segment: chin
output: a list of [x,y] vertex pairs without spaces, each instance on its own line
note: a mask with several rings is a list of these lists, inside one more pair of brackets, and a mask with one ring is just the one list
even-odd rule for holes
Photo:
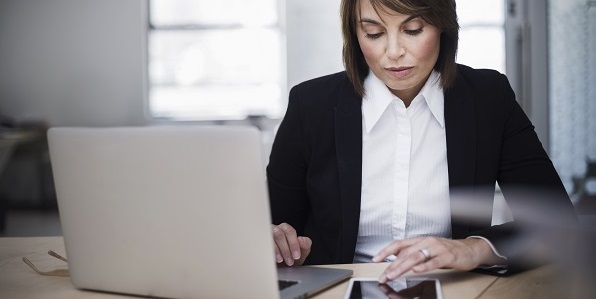
[[385,84],[387,87],[393,91],[401,91],[408,90],[412,88],[413,87],[409,85],[399,84]]

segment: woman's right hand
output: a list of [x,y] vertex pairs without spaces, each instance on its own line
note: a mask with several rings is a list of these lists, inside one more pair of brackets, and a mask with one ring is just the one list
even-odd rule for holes
[[286,223],[282,223],[278,225],[272,225],[272,229],[274,244],[276,262],[280,264],[284,263],[288,266],[298,266],[302,265],[309,254],[311,250],[312,241],[310,238],[302,236],[297,236],[296,230],[290,225]]

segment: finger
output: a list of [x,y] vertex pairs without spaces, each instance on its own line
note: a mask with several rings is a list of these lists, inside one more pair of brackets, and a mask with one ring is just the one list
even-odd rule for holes
[[[465,252],[461,252],[461,248],[450,246],[443,246],[446,244],[438,244],[431,249],[432,258],[412,268],[413,271],[418,273],[446,267],[465,271],[473,269],[477,266],[471,262],[469,255]],[[454,242],[451,240],[447,240],[447,242]]]
[[300,246],[300,248],[302,255],[306,254],[307,255],[310,253],[312,245],[312,240],[309,238],[307,237],[301,236],[297,238]]
[[285,239],[285,235],[282,230],[277,227],[276,225],[272,225],[272,229],[276,259],[277,262],[280,263],[284,261],[284,257],[283,256],[286,250],[287,251],[288,251],[287,246],[287,242]]
[[440,239],[436,239],[437,242],[435,242],[431,245],[424,247],[430,250],[431,258],[415,266],[412,270],[418,273],[446,267],[465,271],[475,268],[477,265],[473,263],[473,256],[467,251],[467,247],[459,244],[462,241],[456,240]]
[[283,262],[283,258],[278,247],[276,243],[274,241],[274,248],[275,260],[278,264],[279,263]]
[[296,230],[290,225],[286,223],[283,223],[279,225],[279,226],[284,233],[285,233],[291,255],[291,257],[295,260],[296,260],[300,259],[301,255],[301,250]]
[[[427,259],[426,256],[422,262],[412,268],[412,271],[417,272],[415,273],[425,272],[441,268],[449,265],[453,262],[454,258],[453,252],[448,249],[443,242],[447,240],[440,239],[436,239],[437,243],[436,241],[434,244],[423,247],[428,249],[430,253],[431,257]],[[420,251],[419,251],[421,255],[425,255]]]
[[294,260],[292,256],[290,247],[289,246],[288,236],[287,236],[285,231],[279,225],[273,227],[273,236],[275,245],[276,245],[281,256],[288,266],[292,266],[294,264]]
[[393,255],[398,255],[400,251],[406,248],[416,244],[423,239],[417,238],[413,238],[415,239],[410,239],[394,241],[389,244],[376,254],[373,258],[373,262],[381,262],[385,260],[388,256]]
[[394,279],[411,270],[415,266],[426,261],[427,257],[420,251],[420,248],[433,248],[432,243],[437,241],[433,238],[419,238],[414,242],[403,242],[411,244],[409,246],[401,248],[393,262],[387,267],[381,276],[379,281],[383,282]]
[[419,264],[413,267],[412,268],[413,271],[417,273],[425,272],[437,269],[443,267],[443,264],[440,258],[441,257],[436,257],[429,260],[425,262]]
[[393,280],[397,278],[411,269],[416,265],[424,261],[425,257],[421,255],[415,253],[407,255],[408,256],[403,255],[392,262],[385,270],[381,275],[379,279],[379,283],[385,283],[388,281]]
[[301,255],[301,257],[297,260],[295,261],[295,265],[302,265],[308,256],[310,254],[312,245],[312,241],[310,238],[301,236],[297,238],[300,245]]

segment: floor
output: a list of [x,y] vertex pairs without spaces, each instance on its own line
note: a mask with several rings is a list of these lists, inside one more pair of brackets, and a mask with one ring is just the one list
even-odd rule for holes
[[18,237],[41,236],[58,236],[62,235],[59,217],[57,210],[10,210],[6,212],[5,226],[4,230],[0,232],[0,237]]

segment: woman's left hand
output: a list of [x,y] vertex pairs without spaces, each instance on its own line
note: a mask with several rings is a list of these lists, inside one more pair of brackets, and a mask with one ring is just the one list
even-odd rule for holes
[[400,276],[410,270],[419,273],[441,268],[450,268],[465,271],[473,269],[483,264],[502,264],[506,261],[497,256],[489,245],[485,240],[477,238],[472,238],[456,240],[450,239],[431,237],[423,237],[410,239],[393,241],[376,255],[373,259],[374,262],[381,262],[391,255],[397,256],[378,279],[381,284]]

